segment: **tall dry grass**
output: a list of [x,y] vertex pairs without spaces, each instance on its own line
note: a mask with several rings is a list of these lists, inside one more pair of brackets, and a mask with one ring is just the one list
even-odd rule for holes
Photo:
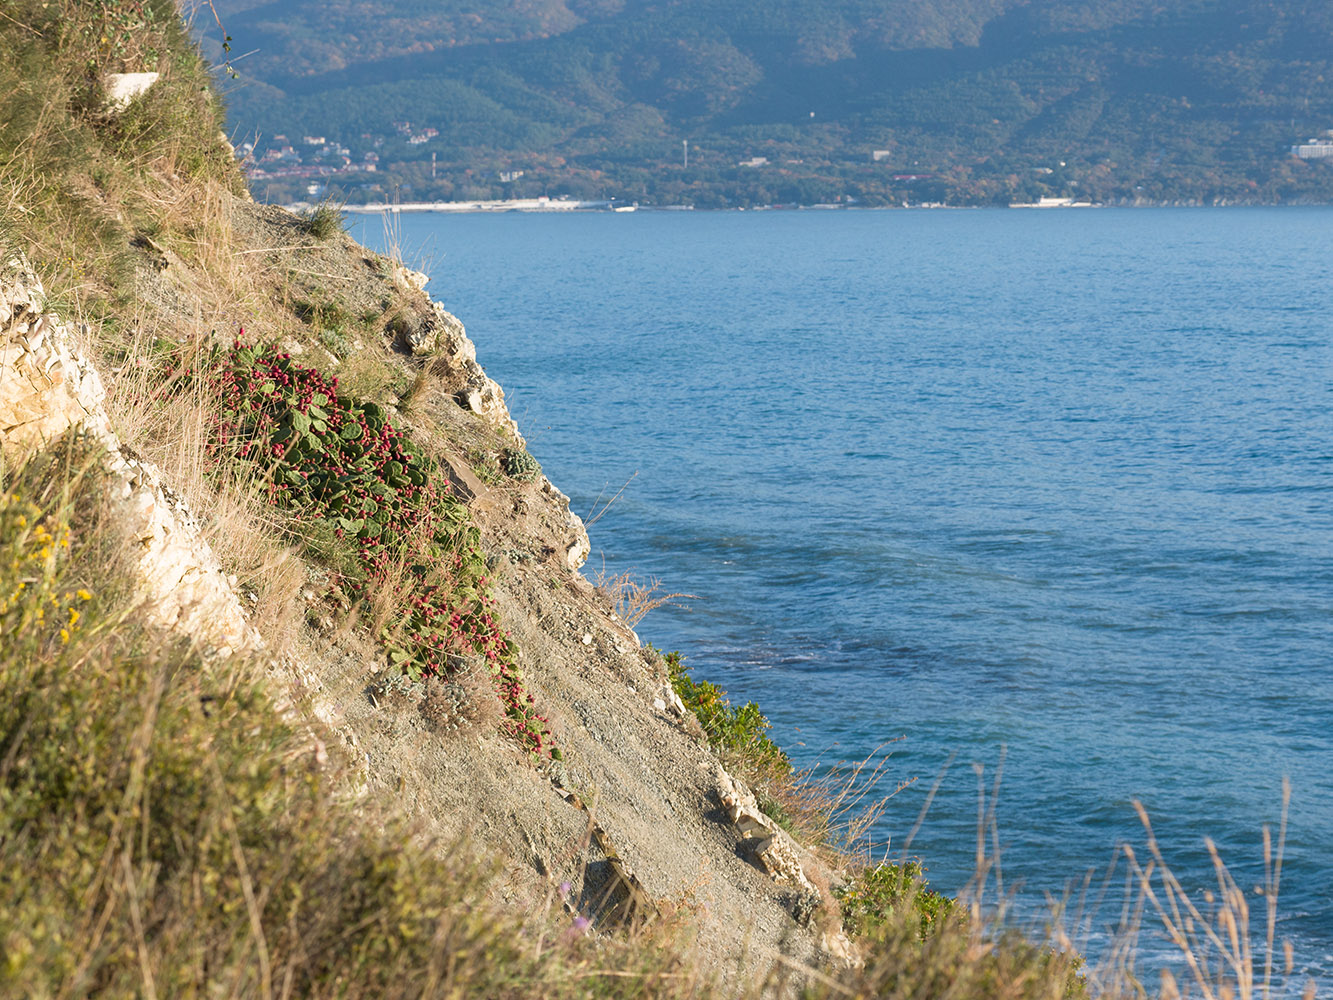
[[641,580],[630,570],[614,575],[607,573],[604,565],[595,575],[594,586],[610,604],[618,618],[632,629],[637,627],[644,617],[652,611],[667,606],[680,607],[682,601],[699,599],[697,595],[680,592],[663,593],[661,580],[655,577]]
[[221,405],[211,381],[197,376],[209,363],[211,343],[204,333],[178,344],[157,335],[161,326],[150,313],[139,311],[128,325],[129,339],[119,350],[121,363],[108,371],[105,406],[112,426],[125,446],[169,472],[172,488],[183,497],[227,575],[236,577],[236,587],[271,655],[281,658],[293,650],[304,622],[300,592],[307,581],[307,569],[294,548],[301,528],[295,519],[265,502],[264,483],[245,470],[219,466],[208,445],[217,428]]

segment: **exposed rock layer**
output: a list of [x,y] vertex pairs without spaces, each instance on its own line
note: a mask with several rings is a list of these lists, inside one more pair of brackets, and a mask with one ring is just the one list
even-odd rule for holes
[[165,484],[158,468],[128,453],[110,426],[103,404],[105,389],[91,362],[76,348],[73,328],[54,313],[45,311],[45,296],[39,279],[22,259],[13,257],[0,268],[0,448],[9,459],[20,459],[77,427],[93,438],[100,450],[109,499],[131,545],[143,615],[150,624],[188,635],[215,656],[260,648],[260,637],[247,623],[237,596],[182,498]]

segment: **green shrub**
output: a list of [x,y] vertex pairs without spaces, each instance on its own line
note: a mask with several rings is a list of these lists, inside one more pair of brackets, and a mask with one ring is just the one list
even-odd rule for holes
[[771,724],[754,702],[748,702],[737,708],[733,708],[721,688],[711,682],[692,678],[679,652],[675,651],[663,655],[672,686],[684,705],[697,717],[714,749],[741,762],[749,772],[767,777],[784,777],[792,773],[792,766],[785,753],[766,735]]
[[341,207],[333,203],[325,201],[311,208],[304,216],[304,221],[307,232],[317,240],[325,241],[346,231]]
[[354,593],[364,597],[369,586],[396,599],[396,616],[379,634],[393,665],[415,679],[448,673],[457,654],[480,654],[488,666],[506,715],[506,729],[530,752],[549,750],[549,733],[522,681],[517,648],[501,625],[476,532],[464,503],[451,494],[443,472],[394,426],[379,405],[340,394],[337,380],[295,363],[288,354],[238,343],[215,361],[210,376],[222,399],[213,447],[216,456],[248,465],[264,480],[270,502],[330,528],[335,539],[352,546],[361,571],[346,583]]
[[917,860],[900,863],[883,862],[860,871],[848,886],[834,892],[840,903],[845,929],[854,936],[873,934],[875,930],[896,919],[900,921],[905,914],[919,922],[920,934],[923,938],[945,921],[959,913],[956,901],[927,888],[924,866]]
[[537,479],[541,474],[541,466],[535,458],[524,449],[505,449],[501,464],[506,475],[520,482],[531,482]]

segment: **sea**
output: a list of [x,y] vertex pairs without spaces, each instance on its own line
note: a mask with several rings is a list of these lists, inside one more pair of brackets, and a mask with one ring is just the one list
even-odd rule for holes
[[[741,701],[756,700],[797,766],[832,781],[882,765],[879,793],[895,792],[869,830],[877,856],[921,858],[933,888],[954,895],[975,881],[979,829],[989,866],[984,898],[1035,927],[1058,905],[1071,938],[1096,963],[1112,953],[1130,870],[1125,844],[1143,864],[1151,855],[1143,808],[1162,859],[1205,917],[1220,888],[1210,843],[1248,899],[1258,963],[1265,950],[1265,831],[1282,852],[1275,933],[1277,993],[1333,995],[1333,208],[669,212],[359,216],[353,234],[429,273],[429,292],[461,318],[544,470],[590,525],[589,577],[627,573],[684,597],[645,616],[638,633]],[[1189,976],[1148,905],[1131,962],[1151,989],[1162,967]],[[1295,967],[1284,977],[1283,941],[1290,941]]]

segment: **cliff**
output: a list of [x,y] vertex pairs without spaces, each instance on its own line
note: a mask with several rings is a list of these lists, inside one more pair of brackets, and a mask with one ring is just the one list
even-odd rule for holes
[[[394,317],[370,321],[342,359],[296,327],[277,349],[336,374],[368,355],[415,390],[409,416],[391,396],[380,399],[393,424],[411,428],[465,504],[478,530],[499,613],[518,645],[527,687],[546,721],[560,760],[532,758],[498,731],[448,732],[431,719],[432,684],[394,674],[369,635],[346,619],[337,577],[306,554],[286,554],[301,585],[278,613],[303,619],[296,631],[282,638],[240,620],[240,595],[188,506],[169,486],[171,455],[161,456],[166,469],[133,457],[113,429],[94,361],[73,346],[74,330],[45,306],[39,281],[15,258],[0,286],[4,365],[0,373],[0,431],[6,451],[17,457],[80,426],[105,450],[106,488],[129,539],[139,546],[137,611],[153,626],[175,630],[222,656],[246,649],[272,651],[272,682],[297,686],[329,739],[338,740],[364,794],[401,800],[429,838],[451,845],[463,840],[507,869],[504,897],[525,908],[538,905],[550,885],[568,884],[561,894],[573,910],[595,919],[628,904],[655,915],[665,908],[695,910],[702,959],[711,971],[751,976],[781,948],[808,959],[820,942],[808,919],[821,901],[796,861],[769,873],[751,855],[725,807],[737,794],[696,723],[677,706],[663,664],[611,610],[610,602],[579,573],[588,539],[565,497],[543,475],[505,475],[501,455],[521,453],[522,442],[498,386],[485,377],[461,323],[420,291],[421,278],[340,236],[319,242],[295,216],[229,196],[218,207],[235,235],[226,252],[249,256],[277,282],[266,293],[319,298],[325,312],[353,313],[369,302]],[[202,278],[179,260],[163,265],[145,254],[136,279],[144,292],[136,322],[196,339],[209,333],[187,327],[206,307],[189,292]],[[158,442],[139,436],[138,445],[151,454]]]
[[[426,293],[424,276],[353,243],[329,210],[303,218],[249,200],[224,140],[210,80],[167,4],[34,4],[9,4],[2,38],[22,57],[0,74],[12,97],[0,122],[0,475],[0,703],[0,995],[685,996],[924,988],[947,970],[948,987],[1003,985],[979,930],[954,925],[923,952],[919,884],[898,877],[884,900],[906,900],[870,955],[847,939],[835,890],[855,882],[813,786],[794,784],[782,754],[753,732],[727,742],[715,727],[728,711],[637,636],[579,569],[590,548],[583,525],[535,462],[461,322]],[[1066,964],[1025,945],[1002,955],[1033,973],[1027,995],[1062,995]],[[158,75],[137,97],[108,101],[108,74],[151,66]],[[751,783],[788,798],[797,838],[760,808]],[[707,694],[709,733],[678,692]]]

